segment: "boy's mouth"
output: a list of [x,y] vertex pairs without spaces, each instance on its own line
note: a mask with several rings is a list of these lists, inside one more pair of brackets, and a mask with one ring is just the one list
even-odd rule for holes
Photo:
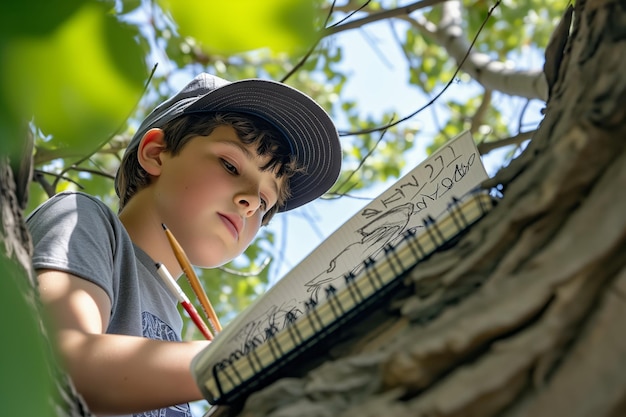
[[218,213],[221,219],[227,228],[231,233],[236,240],[238,240],[239,235],[242,228],[242,220],[240,217],[233,215]]

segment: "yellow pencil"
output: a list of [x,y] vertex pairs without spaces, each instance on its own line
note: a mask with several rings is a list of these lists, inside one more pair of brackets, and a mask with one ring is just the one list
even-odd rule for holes
[[188,258],[183,249],[166,225],[162,224],[164,230],[176,257],[201,305],[215,334],[221,331],[222,327],[205,291],[204,290]]

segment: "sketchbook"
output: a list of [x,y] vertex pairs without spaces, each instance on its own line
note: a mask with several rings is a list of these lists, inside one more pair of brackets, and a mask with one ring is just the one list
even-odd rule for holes
[[335,231],[308,256],[223,329],[211,344],[194,358],[191,365],[192,373],[204,396],[210,404],[231,404],[269,383],[307,352],[323,342],[344,325],[391,292],[405,272],[456,237],[486,213],[493,205],[493,198],[477,188],[487,175],[470,133],[465,132],[448,143],[388,188]]

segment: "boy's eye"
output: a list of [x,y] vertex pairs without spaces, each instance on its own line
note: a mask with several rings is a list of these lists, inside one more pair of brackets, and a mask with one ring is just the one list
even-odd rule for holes
[[268,205],[266,201],[267,200],[265,200],[261,198],[261,208],[263,212],[267,211]]
[[222,163],[226,170],[232,174],[238,174],[238,171],[236,167],[225,159],[221,159]]

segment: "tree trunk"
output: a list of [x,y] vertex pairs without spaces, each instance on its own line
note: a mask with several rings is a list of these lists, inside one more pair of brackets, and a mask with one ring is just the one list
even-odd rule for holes
[[3,400],[3,414],[14,416],[36,415],[40,417],[65,417],[92,416],[57,361],[43,321],[45,316],[41,312],[31,261],[32,255],[30,238],[22,214],[26,204],[28,187],[32,170],[32,137],[24,142],[21,158],[11,158],[0,153],[0,254],[0,303],[2,327],[5,333],[0,364],[0,390]]
[[[626,3],[622,0],[589,0],[576,2],[574,23],[559,64],[541,127],[523,154],[484,186],[498,186],[504,195],[499,204],[452,247],[419,264],[406,278],[409,293],[390,302],[385,314],[367,318],[349,339],[331,351],[326,362],[298,378],[284,378],[249,397],[242,410],[228,412],[244,416],[409,416],[598,417],[626,416],[626,149]],[[225,408],[216,407],[211,413],[219,414]]]

